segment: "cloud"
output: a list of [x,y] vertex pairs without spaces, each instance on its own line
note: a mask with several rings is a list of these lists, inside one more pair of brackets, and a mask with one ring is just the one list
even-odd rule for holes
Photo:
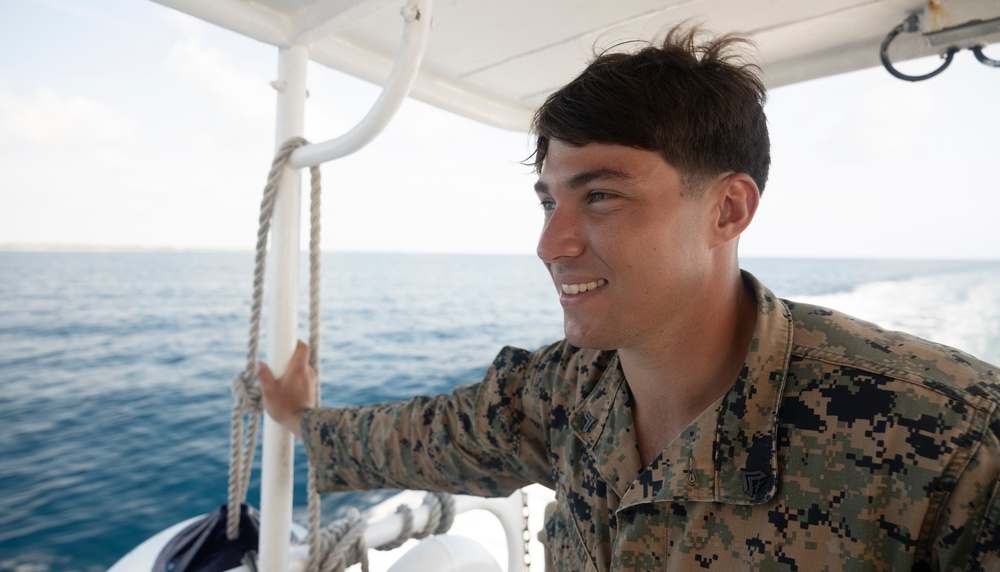
[[30,97],[20,97],[0,87],[0,144],[70,145],[85,142],[92,144],[109,143],[125,143],[133,138],[133,126],[131,120],[108,105],[79,96],[64,97],[49,89],[39,89]]
[[175,44],[166,57],[165,66],[167,71],[192,87],[214,99],[220,106],[220,111],[232,120],[270,123],[270,117],[261,111],[274,109],[274,93],[268,83],[259,77],[240,71],[228,62],[222,52],[205,47],[199,38],[188,38]]

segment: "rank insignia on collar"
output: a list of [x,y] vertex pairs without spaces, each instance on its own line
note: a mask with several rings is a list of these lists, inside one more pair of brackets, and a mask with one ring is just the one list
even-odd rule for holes
[[743,491],[751,498],[756,498],[757,494],[762,486],[767,482],[769,476],[767,472],[759,470],[753,470],[741,469]]
[[585,411],[583,415],[584,423],[583,428],[582,428],[584,432],[588,432],[593,426],[596,422],[596,420],[593,416],[589,411]]

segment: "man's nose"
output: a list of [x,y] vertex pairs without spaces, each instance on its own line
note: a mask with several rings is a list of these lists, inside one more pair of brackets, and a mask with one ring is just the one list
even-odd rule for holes
[[541,231],[536,251],[538,257],[547,264],[553,263],[580,255],[584,250],[582,219],[580,214],[567,207],[561,207],[557,205],[550,211]]

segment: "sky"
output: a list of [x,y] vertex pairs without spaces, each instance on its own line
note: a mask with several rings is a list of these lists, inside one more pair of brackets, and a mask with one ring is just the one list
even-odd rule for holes
[[[274,93],[269,84],[276,74],[277,50],[144,0],[5,0],[0,3],[0,233],[0,246],[8,248],[113,248],[251,250],[255,242],[259,203],[273,151]],[[1000,128],[1000,69],[986,68],[964,50],[941,76],[917,84],[903,82],[876,68],[771,90],[767,107],[772,143],[771,177],[755,220],[740,242],[741,255],[754,257],[955,258],[1000,259],[1000,185],[996,158]],[[529,155],[530,136],[486,126],[408,99],[387,131],[360,153],[324,166],[323,250],[359,251],[533,254],[543,216],[533,192],[534,173],[520,162]],[[309,69],[306,137],[315,142],[339,136],[361,118],[378,95],[378,87],[313,64]],[[986,54],[1000,60],[1000,46],[991,46]],[[937,62],[914,62],[925,71]]]

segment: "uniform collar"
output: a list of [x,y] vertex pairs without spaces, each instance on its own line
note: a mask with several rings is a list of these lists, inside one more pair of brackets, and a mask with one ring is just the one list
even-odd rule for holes
[[619,509],[655,501],[698,501],[753,505],[768,502],[776,493],[779,471],[776,452],[778,408],[783,389],[792,343],[792,320],[788,308],[754,277],[744,270],[743,277],[756,293],[758,313],[753,339],[740,376],[729,392],[688,426],[647,468],[641,466],[636,445],[628,388],[616,353],[594,389],[571,415],[571,427],[592,455],[594,467],[622,500]]

